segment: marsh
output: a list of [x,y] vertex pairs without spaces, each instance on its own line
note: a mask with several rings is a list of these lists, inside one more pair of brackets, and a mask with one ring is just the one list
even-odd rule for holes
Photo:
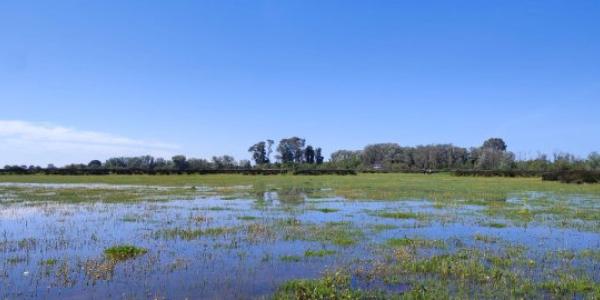
[[465,178],[446,175],[362,174],[350,177],[330,176],[316,177],[283,175],[269,176],[214,175],[196,176],[6,176],[0,178],[0,299],[41,298],[60,299],[83,298],[188,298],[192,299],[253,298],[440,298],[592,298],[600,296],[600,187],[596,185],[568,185],[531,178]]

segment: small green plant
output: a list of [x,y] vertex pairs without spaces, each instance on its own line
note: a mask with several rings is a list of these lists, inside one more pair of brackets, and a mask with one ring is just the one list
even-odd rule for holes
[[56,264],[57,262],[57,260],[55,259],[47,259],[43,260],[39,263],[42,265],[48,266],[52,266]]
[[125,260],[133,258],[147,253],[147,249],[134,246],[130,245],[118,245],[120,246],[115,246],[108,248],[104,250],[104,254],[109,258],[115,260]]

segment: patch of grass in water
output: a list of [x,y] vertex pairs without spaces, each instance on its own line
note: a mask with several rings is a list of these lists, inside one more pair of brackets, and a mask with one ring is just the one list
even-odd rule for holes
[[161,230],[156,234],[158,237],[162,237],[168,239],[172,239],[179,238],[183,240],[192,240],[197,239],[203,236],[216,236],[223,235],[236,232],[238,228],[230,227],[212,227],[201,230],[203,229],[183,228],[176,228]]
[[378,216],[385,218],[402,219],[423,219],[423,215],[412,212],[403,212],[400,211],[396,212],[383,212],[378,214]]
[[147,249],[138,247],[131,245],[120,245],[116,246],[110,247],[104,250],[104,254],[110,259],[117,260],[125,260],[133,258],[147,253]]
[[340,209],[326,208],[317,208],[319,209],[314,209],[314,210],[324,213],[332,213],[340,211],[338,210]]
[[[563,297],[567,297],[577,299],[576,295],[586,293],[592,292],[597,295],[600,295],[600,285],[588,278],[575,277],[571,274],[561,274],[558,279],[545,282],[541,284],[541,287],[555,295]],[[589,299],[596,299],[596,297],[592,297],[594,298]]]
[[27,260],[28,259],[24,257],[20,257],[16,256],[17,257],[11,257],[6,259],[7,264],[12,265],[14,265],[26,262]]
[[282,255],[284,256],[280,256],[280,260],[286,262],[298,262],[302,260],[302,257],[294,255]]
[[58,261],[55,259],[46,259],[41,261],[40,260],[40,265],[51,266],[55,266]]
[[371,230],[376,233],[382,232],[388,230],[390,230],[398,228],[398,226],[390,224],[373,224],[375,225],[371,225]]
[[481,226],[493,228],[505,228],[508,226],[504,223],[492,222],[487,222],[489,223],[484,223],[480,224]]
[[386,240],[386,244],[391,247],[405,247],[407,246],[417,248],[445,248],[447,247],[446,243],[442,240],[431,240],[418,238],[414,239],[403,237],[405,238],[393,238]]
[[258,217],[254,216],[247,215],[243,216],[238,216],[237,219],[240,220],[249,221],[258,219]]
[[333,255],[337,252],[333,250],[320,249],[322,250],[312,250],[308,249],[310,250],[306,250],[304,254],[305,257],[322,257],[326,256]]
[[364,236],[363,232],[348,222],[328,222],[324,224],[292,225],[280,224],[280,230],[284,232],[284,238],[288,240],[302,240],[324,242],[329,242],[335,245],[344,246],[344,247],[353,245],[358,242],[358,240]]
[[496,243],[499,239],[499,238],[492,236],[480,234],[475,234],[474,236],[474,240],[479,241],[486,243]]
[[236,228],[230,227],[212,227],[204,230],[203,229],[203,234],[208,235],[216,236],[221,235],[223,235],[236,232],[237,230]]
[[210,207],[206,208],[206,210],[215,211],[222,211],[229,210],[229,208],[218,206],[212,206],[214,207]]
[[585,249],[580,252],[580,257],[584,258],[588,258],[596,261],[600,261],[600,250],[596,249]]
[[141,216],[132,214],[127,214],[121,218],[121,221],[126,222],[137,222],[141,220],[142,219]]
[[363,293],[359,290],[352,289],[350,283],[350,276],[339,273],[331,275],[327,275],[320,279],[299,279],[287,281],[279,287],[273,298],[274,300],[303,299],[360,299],[364,297]]

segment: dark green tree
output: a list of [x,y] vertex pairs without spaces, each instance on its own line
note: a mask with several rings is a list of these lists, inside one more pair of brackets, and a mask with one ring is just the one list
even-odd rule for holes
[[484,142],[482,148],[485,149],[491,149],[495,151],[506,151],[507,149],[507,145],[502,138],[490,138]]
[[183,170],[187,169],[188,166],[186,158],[184,155],[176,155],[172,157],[172,159],[173,163],[176,170]]
[[277,150],[279,154],[277,158],[284,164],[297,163],[302,163],[304,159],[304,152],[305,140],[298,137],[293,137],[280,140]]
[[269,162],[269,160],[267,156],[267,149],[266,144],[263,140],[251,146],[247,151],[252,153],[252,158],[258,166],[259,165],[270,163]]
[[310,145],[308,145],[304,151],[304,161],[309,164],[314,164],[315,162],[315,152],[314,148]]
[[322,154],[322,150],[319,146],[315,151],[315,156],[316,164],[321,165],[319,164],[323,164],[324,160],[324,158]]
[[102,163],[98,160],[93,160],[88,163],[88,168],[95,169],[101,168],[102,167]]

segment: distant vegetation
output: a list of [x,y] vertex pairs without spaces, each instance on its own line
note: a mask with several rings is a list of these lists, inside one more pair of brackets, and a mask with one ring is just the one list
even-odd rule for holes
[[59,168],[49,164],[46,168],[35,166],[5,166],[1,173],[27,174],[36,173],[57,174],[106,174],[113,173],[122,174],[225,173],[260,174],[276,174],[287,173],[316,175],[323,174],[336,174],[345,175],[360,172],[420,172],[429,173],[443,171],[452,171],[461,176],[541,176],[545,174],[556,174],[544,176],[548,180],[560,180],[566,182],[592,182],[597,177],[594,172],[600,171],[600,153],[594,152],[584,159],[568,153],[557,153],[551,158],[541,153],[537,158],[518,160],[501,138],[489,138],[481,146],[468,148],[445,144],[422,145],[414,147],[401,146],[396,143],[382,143],[368,145],[361,150],[338,150],[332,153],[330,158],[326,161],[322,154],[322,148],[307,144],[305,139],[297,137],[282,138],[273,150],[276,143],[272,140],[260,141],[249,147],[248,151],[252,160],[237,160],[230,155],[216,156],[209,160],[200,158],[188,158],[183,155],[176,155],[170,159],[156,158],[148,155],[136,157],[114,157],[105,161],[93,160],[86,164],[72,164]]

